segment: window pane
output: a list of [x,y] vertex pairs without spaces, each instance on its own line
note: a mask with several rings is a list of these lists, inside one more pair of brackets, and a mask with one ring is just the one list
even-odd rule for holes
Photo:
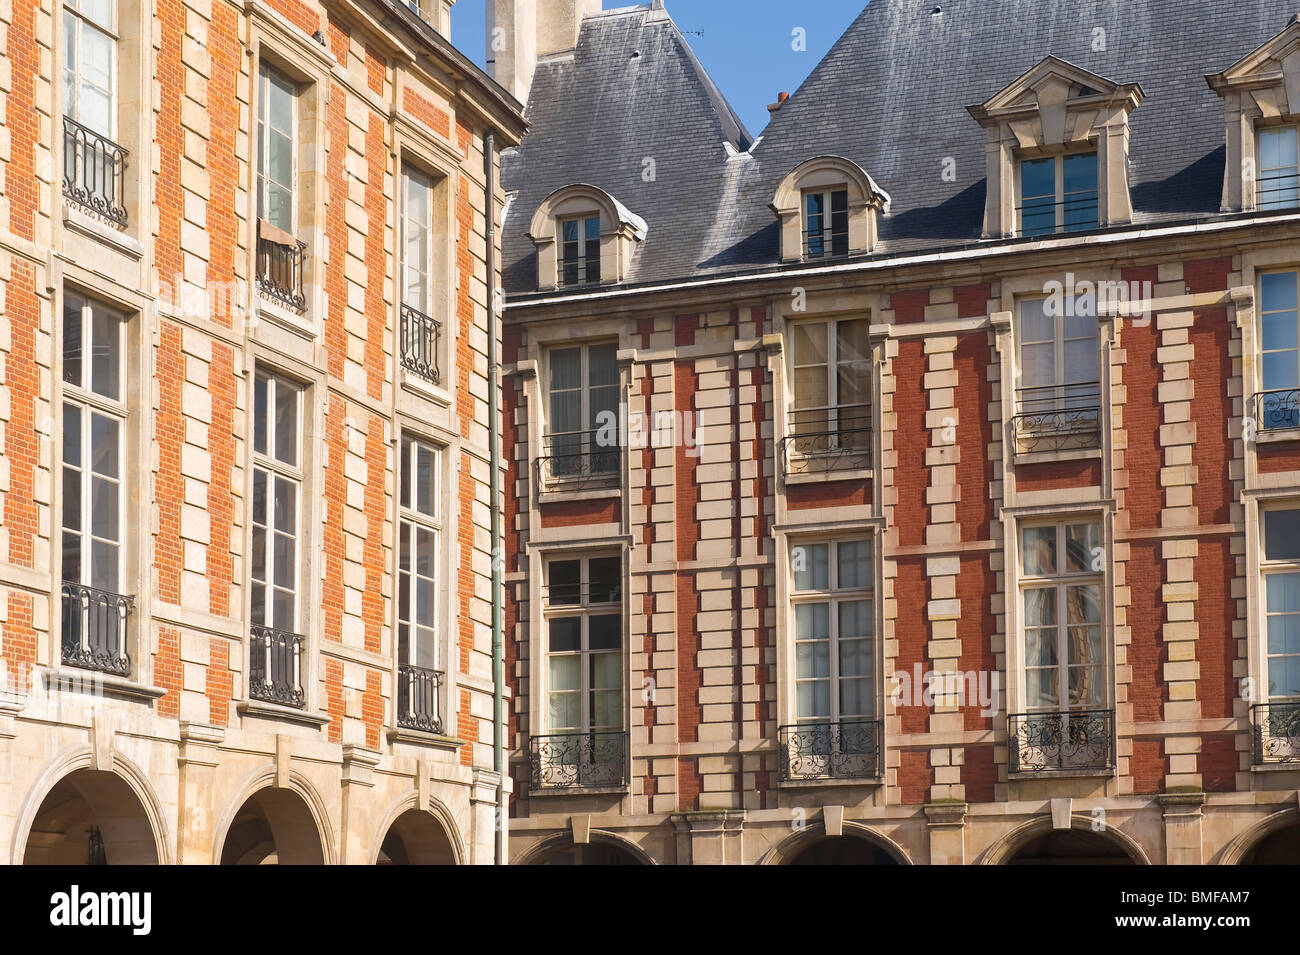
[[590,603],[618,602],[621,598],[621,557],[609,557],[607,558],[594,558],[589,561],[589,590],[588,599]]
[[116,593],[120,591],[119,565],[120,547],[115,543],[91,541],[91,561],[90,586],[96,589]]
[[295,552],[294,539],[282,534],[274,534],[272,544],[274,569],[272,582],[279,588],[290,590],[294,589]]
[[828,360],[828,344],[826,323],[818,322],[808,323],[795,324],[793,331],[793,358],[796,366],[815,364],[825,364]]
[[1100,573],[1103,567],[1094,565],[1102,555],[1101,532],[1100,524],[1094,523],[1066,525],[1066,573]]
[[254,450],[258,453],[265,454],[267,450],[268,410],[268,391],[270,382],[267,376],[260,374],[255,377],[254,394]]
[[120,485],[112,481],[106,481],[100,478],[93,478],[91,484],[91,524],[92,534],[99,539],[112,542],[120,542],[119,506],[120,502]]
[[1057,631],[1053,629],[1027,629],[1025,635],[1025,667],[1053,667],[1057,665]]
[[91,413],[91,470],[95,474],[111,478],[120,478],[119,443],[120,426],[117,420],[99,414]]
[[83,312],[83,300],[73,295],[65,293],[63,319],[63,360],[64,364],[63,381],[78,386],[82,386]]
[[1270,614],[1281,614],[1300,613],[1300,573],[1283,573],[1266,575],[1266,611]]
[[588,633],[589,649],[594,651],[601,650],[612,650],[621,648],[622,622],[622,617],[618,614],[591,616],[588,620]]
[[870,637],[873,631],[872,620],[872,601],[861,600],[841,602],[838,607],[838,636],[841,641],[851,640],[855,638]]
[[276,530],[287,534],[296,535],[296,484],[283,478],[275,477],[274,504],[274,523]]
[[1079,339],[1064,342],[1064,383],[1095,383],[1099,381],[1099,354],[1096,339]]
[[549,620],[549,649],[552,653],[561,652],[577,652],[580,648],[580,633],[581,617],[559,617]]
[[1294,312],[1264,313],[1261,318],[1261,346],[1263,351],[1295,350],[1297,346],[1297,318]]
[[1097,200],[1098,186],[1097,153],[1089,153],[1063,157],[1063,172],[1064,200],[1063,221],[1067,232],[1095,228],[1098,223]]
[[286,464],[298,465],[298,422],[297,418],[298,402],[298,388],[277,379],[275,388],[276,402],[275,441],[275,457]]
[[1267,646],[1269,654],[1300,654],[1300,612],[1294,612],[1269,617],[1267,623]]
[[1300,508],[1286,510],[1268,510],[1264,512],[1264,529],[1265,557],[1269,560],[1300,560]]
[[80,466],[82,458],[81,449],[81,412],[79,407],[65,403],[63,415],[63,460],[65,464]]
[[550,372],[549,390],[553,392],[559,390],[573,390],[581,387],[581,348],[571,348],[551,351],[549,364]]
[[1051,575],[1056,573],[1057,565],[1056,548],[1057,538],[1055,526],[1022,528],[1022,564],[1025,575],[1036,576]]
[[1025,616],[1024,625],[1031,628],[1038,627],[1055,627],[1057,620],[1057,592],[1055,587],[1029,589],[1024,592]]
[[549,605],[574,605],[579,603],[581,598],[581,585],[580,580],[581,562],[576,560],[567,561],[551,561],[548,565]]
[[1026,700],[1027,708],[1031,710],[1055,709],[1059,707],[1057,686],[1058,672],[1054,667],[1049,669],[1030,669],[1026,671]]
[[1264,312],[1281,311],[1295,311],[1297,307],[1297,273],[1293,272],[1265,274],[1261,276],[1261,307]]
[[795,583],[795,591],[826,590],[829,586],[829,545],[825,544],[794,545],[791,550],[791,561]]
[[1297,364],[1297,356],[1295,351],[1264,353],[1262,364],[1262,377],[1264,391],[1287,389],[1300,387],[1300,369]]
[[837,546],[838,566],[838,589],[866,589],[870,587],[871,559],[871,548],[870,541],[840,541]]
[[796,639],[800,641],[815,640],[824,640],[829,638],[829,605],[824,603],[800,604],[795,606],[796,628]]
[[255,469],[253,473],[253,496],[252,509],[254,522],[263,526],[267,526],[267,485],[268,475],[264,471]]
[[1054,232],[1056,223],[1055,202],[1055,160],[1051,158],[1034,160],[1023,160],[1020,164],[1021,190],[1021,217],[1022,233],[1027,236],[1037,235]]
[[436,486],[436,452],[427,445],[417,444],[415,449],[416,465],[416,510],[429,516],[436,516],[437,506],[435,498]]
[[1268,665],[1269,693],[1270,697],[1291,697],[1300,696],[1300,657],[1276,657],[1269,660]]

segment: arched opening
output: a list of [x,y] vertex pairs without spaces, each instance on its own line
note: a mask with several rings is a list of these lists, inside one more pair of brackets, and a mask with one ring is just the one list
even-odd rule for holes
[[268,788],[257,791],[244,802],[227,831],[221,853],[221,865],[323,865],[325,860],[318,829],[307,803],[296,793],[288,789]]
[[1245,856],[1241,861],[1241,865],[1294,865],[1300,862],[1300,823],[1275,831],[1261,839]]
[[1014,852],[1006,861],[1006,865],[1134,865],[1134,861],[1122,846],[1100,834],[1078,829],[1048,831],[1031,839]]
[[628,851],[620,847],[605,843],[592,843],[585,845],[570,845],[551,852],[539,859],[536,864],[545,865],[581,865],[585,866],[642,865],[641,861]]
[[865,840],[846,836],[823,838],[800,850],[787,864],[792,865],[898,865],[898,861],[890,854],[880,847]]
[[159,863],[157,843],[144,806],[125,780],[112,772],[81,769],[62,778],[44,798],[29,831],[23,858],[24,865],[71,865],[94,864],[127,865],[155,865]]
[[389,828],[383,839],[377,860],[378,865],[454,865],[456,861],[455,851],[450,838],[442,825],[433,814],[416,809],[410,809],[397,818]]

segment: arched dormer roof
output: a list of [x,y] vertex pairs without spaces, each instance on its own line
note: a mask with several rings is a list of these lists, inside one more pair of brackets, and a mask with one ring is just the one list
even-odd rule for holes
[[557,241],[558,222],[571,217],[599,216],[600,249],[600,284],[618,283],[625,278],[635,243],[643,241],[648,233],[648,223],[604,190],[591,184],[575,183],[557,189],[539,204],[531,221],[528,235],[537,249],[539,286],[544,289],[559,285],[561,250]]
[[770,206],[781,222],[781,251],[783,261],[797,261],[809,254],[803,238],[808,225],[804,222],[803,195],[812,190],[841,191],[847,191],[848,233],[848,254],[869,252],[875,244],[877,233],[876,216],[889,211],[891,198],[860,165],[841,156],[823,155],[803,161],[787,174],[778,185]]

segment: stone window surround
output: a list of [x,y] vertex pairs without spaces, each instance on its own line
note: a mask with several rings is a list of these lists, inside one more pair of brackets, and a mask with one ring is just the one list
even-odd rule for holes
[[[764,337],[762,344],[767,352],[768,371],[771,377],[773,417],[772,452],[775,469],[773,476],[779,490],[787,485],[868,479],[882,474],[883,427],[882,422],[882,379],[886,357],[886,341],[891,333],[888,325],[871,325],[872,315],[879,313],[879,296],[873,296],[866,309],[857,308],[861,300],[854,301],[854,311],[811,310],[795,312],[784,302],[773,310],[773,327],[779,331]],[[818,474],[781,476],[784,470],[780,457],[783,441],[790,436],[789,417],[793,404],[793,392],[790,376],[790,357],[786,356],[785,340],[791,335],[791,325],[804,322],[855,320],[867,320],[872,365],[870,389],[873,427],[871,467]],[[789,520],[784,493],[778,493],[777,519]],[[880,481],[873,479],[874,513],[879,513]],[[814,305],[821,306],[821,300],[810,298]]]
[[[392,311],[394,378],[407,388],[445,404],[451,401],[450,383],[454,380],[451,363],[457,292],[460,282],[456,261],[456,213],[460,159],[450,146],[425,131],[399,111],[393,111],[393,152],[397,195],[391,205],[391,223],[394,249],[392,277],[394,293]],[[437,355],[443,382],[435,384],[402,368],[400,349],[400,327],[403,285],[402,280],[404,245],[401,229],[402,204],[405,200],[401,174],[408,163],[432,178],[431,240],[432,250],[429,297],[430,317],[440,322],[442,326]]]
[[808,191],[829,191],[844,189],[848,191],[849,255],[869,252],[875,247],[878,235],[878,216],[889,213],[891,198],[859,165],[845,158],[827,155],[810,159],[798,165],[779,184],[770,207],[780,222],[781,258],[783,262],[804,262],[805,196]]
[[[1241,415],[1244,423],[1254,398],[1262,389],[1262,364],[1260,358],[1260,279],[1263,274],[1290,271],[1300,273],[1300,264],[1293,247],[1261,244],[1241,254],[1243,287],[1230,290],[1229,298],[1241,338]],[[1251,475],[1251,488],[1264,476],[1257,471],[1256,444],[1300,440],[1300,433],[1290,429],[1271,432],[1258,432],[1255,441],[1245,441],[1247,474]],[[1242,435],[1240,427],[1236,434]]]
[[[154,80],[152,39],[154,6],[137,0],[113,0],[116,14],[117,36],[116,144],[128,150],[123,186],[123,198],[127,213],[127,223],[123,234],[108,225],[99,230],[92,225],[84,231],[111,246],[119,244],[118,236],[127,239],[125,244],[131,252],[144,240],[152,226],[149,216],[144,214],[150,207],[141,200],[150,195],[151,171],[148,146],[154,142],[154,118],[152,92]],[[62,194],[63,145],[62,118],[64,114],[62,73],[64,60],[62,19],[64,0],[56,0],[52,14],[53,28],[50,58],[57,75],[50,85],[52,98],[51,109],[55,125],[50,155],[54,178],[52,188],[58,190],[59,204],[63,205]],[[60,224],[64,217],[55,215]]]
[[[874,648],[876,719],[884,720],[897,714],[891,703],[891,694],[894,687],[893,674],[886,674],[886,665],[897,658],[897,639],[886,635],[884,557],[885,528],[883,519],[868,518],[842,521],[825,521],[794,526],[775,526],[772,531],[775,539],[775,598],[778,611],[775,615],[776,663],[776,705],[775,724],[770,739],[776,740],[775,728],[796,723],[797,707],[795,697],[795,628],[792,598],[794,578],[789,550],[802,542],[815,543],[844,540],[869,540],[872,548],[872,613],[875,642]],[[827,779],[813,781],[820,785],[878,785],[875,779]],[[885,776],[887,745],[882,745],[880,756],[881,778]]]
[[[438,451],[439,512],[438,527],[436,598],[438,605],[435,621],[435,657],[443,675],[438,691],[438,717],[443,719],[444,735],[454,736],[448,700],[456,699],[458,667],[453,665],[455,659],[454,614],[459,612],[454,603],[453,545],[456,541],[460,516],[455,505],[457,483],[450,465],[460,457],[459,440],[453,435],[399,411],[391,430],[390,450],[398,469],[402,466],[401,445],[405,436],[432,446]],[[396,587],[400,562],[400,538],[395,536],[389,555],[387,572],[394,583],[393,598],[389,602],[388,622],[392,636],[389,652],[394,689],[390,696],[388,726],[404,738],[416,735],[416,731],[404,730],[396,731],[398,699],[396,688],[399,664],[397,632],[400,609]],[[403,509],[400,498],[400,471],[395,469],[390,511],[395,535],[402,518]]]
[[[324,326],[324,273],[322,256],[325,250],[324,207],[326,185],[326,133],[328,89],[335,62],[333,54],[264,4],[246,3],[249,19],[248,63],[249,129],[242,131],[249,148],[243,188],[248,199],[247,242],[247,274],[250,278],[251,313],[256,313],[307,338],[318,339]],[[259,295],[256,286],[257,213],[257,165],[255,153],[259,104],[258,79],[264,62],[297,84],[295,180],[295,237],[307,245],[303,267],[303,283],[306,306],[302,316]]]
[[242,575],[236,584],[241,588],[241,638],[245,662],[251,654],[251,567],[246,562],[252,551],[252,493],[254,452],[252,439],[255,377],[260,370],[298,384],[302,388],[301,427],[302,477],[298,518],[299,572],[299,633],[304,637],[301,678],[306,700],[301,711],[253,700],[249,695],[250,670],[248,665],[235,683],[234,701],[256,709],[282,712],[291,720],[295,714],[312,720],[323,702],[319,682],[324,630],[323,589],[324,557],[320,542],[325,520],[325,504],[320,492],[326,431],[325,422],[328,398],[324,373],[294,358],[278,352],[255,341],[249,341],[244,355],[242,393],[246,431],[240,438],[243,455],[236,465],[242,467],[243,510],[241,536]]
[[1300,24],[1294,21],[1277,35],[1221,72],[1205,76],[1210,88],[1224,100],[1226,154],[1221,213],[1256,211],[1258,207],[1256,184],[1258,169],[1258,131],[1265,127],[1300,123]]
[[[1010,238],[1018,235],[1019,160],[1096,149],[1098,156],[1098,219],[1100,227],[1128,224],[1134,219],[1128,181],[1129,115],[1145,97],[1139,84],[1117,84],[1050,55],[985,102],[967,107],[969,113],[986,131],[986,174],[987,192],[983,238]],[[1070,92],[1082,88],[1098,91],[1072,97]]]
[[[51,488],[49,570],[55,586],[49,618],[49,665],[59,667],[62,637],[57,585],[62,581],[61,548],[56,545],[62,529],[62,479],[58,476],[63,458],[62,408],[64,392],[62,361],[63,297],[66,289],[115,309],[125,317],[124,350],[124,405],[127,409],[123,439],[122,586],[124,593],[135,598],[127,623],[126,646],[132,662],[131,682],[152,686],[153,652],[144,642],[152,630],[152,568],[148,557],[152,552],[152,533],[147,501],[152,501],[151,436],[141,409],[153,409],[155,376],[140,371],[153,366],[153,340],[144,331],[150,318],[149,299],[140,293],[117,286],[85,268],[55,258],[63,273],[53,275],[50,284],[55,291],[50,304],[54,318],[52,385],[48,437],[50,445]],[[131,493],[130,488],[141,488],[140,494]]]
[[[1002,311],[990,316],[1001,366],[1000,382],[1004,448],[1016,449],[1011,420],[1019,411],[1016,396],[1019,378],[1019,306],[1021,301],[1044,297],[1047,282],[1065,282],[1066,271],[1042,270],[1002,278],[1000,285]],[[1100,443],[1098,448],[1039,452],[1014,455],[1014,464],[1049,462],[1101,457],[1103,464],[1103,498],[1110,495],[1113,434],[1113,406],[1111,366],[1111,353],[1117,347],[1124,317],[1098,307],[1099,340]],[[1095,290],[1100,283],[1120,282],[1120,269],[1091,269],[1081,265],[1073,274],[1076,287],[1084,281],[1092,282]],[[1013,485],[1015,468],[1005,467],[1007,484]],[[1013,492],[1008,488],[1008,501]]]
[[635,322],[606,318],[574,323],[570,325],[553,322],[528,326],[525,339],[530,357],[519,362],[516,369],[523,379],[523,404],[527,410],[527,475],[521,479],[528,481],[531,522],[535,525],[537,505],[552,500],[573,500],[589,498],[620,497],[626,500],[625,489],[630,486],[631,458],[624,447],[616,487],[567,492],[562,487],[539,492],[535,479],[537,461],[543,456],[549,415],[545,379],[549,350],[557,346],[606,341],[618,341],[617,361],[620,367],[620,404],[631,409],[629,399],[637,356],[632,337]]
[[581,215],[600,214],[600,285],[617,284],[625,279],[637,243],[644,240],[649,230],[645,220],[633,213],[607,192],[593,185],[579,183],[562,187],[542,201],[532,218],[528,234],[536,247],[539,289],[559,289],[560,250],[557,232],[559,220]]
[[556,559],[573,559],[617,555],[621,562],[622,586],[622,624],[623,732],[633,730],[631,706],[632,681],[630,635],[630,573],[632,544],[628,537],[603,537],[586,540],[538,542],[529,546],[526,556],[521,556],[521,565],[527,565],[526,579],[528,592],[527,644],[529,648],[527,704],[528,729],[520,735],[530,738],[548,734],[547,666],[548,656],[547,634],[546,563]]
[[1106,555],[1102,570],[1102,598],[1104,602],[1102,618],[1103,640],[1106,656],[1104,665],[1103,698],[1098,709],[1116,708],[1116,602],[1114,509],[1109,502],[1084,502],[1067,504],[1004,508],[1002,514],[1004,529],[1003,550],[1005,581],[1004,591],[1006,678],[1004,690],[1008,714],[1026,712],[1024,681],[1024,627],[1022,617],[1022,585],[1020,539],[1022,527],[1076,521],[1086,521],[1099,523]]
[[[1267,634],[1265,625],[1266,603],[1264,590],[1263,549],[1263,511],[1300,506],[1300,487],[1293,486],[1247,496],[1245,507],[1246,567],[1246,596],[1247,609],[1245,626],[1247,645],[1247,674],[1242,674],[1235,670],[1239,685],[1243,677],[1250,676],[1257,691],[1250,701],[1239,697],[1240,708],[1235,715],[1251,720],[1253,703],[1269,703],[1267,689]],[[1252,760],[1252,771],[1268,771],[1286,767],[1254,765]]]

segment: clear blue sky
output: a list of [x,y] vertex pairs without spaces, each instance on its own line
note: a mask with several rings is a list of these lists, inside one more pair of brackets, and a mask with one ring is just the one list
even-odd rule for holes
[[[780,91],[794,92],[823,56],[866,5],[866,0],[808,0],[793,4],[785,0],[666,0],[665,6],[712,77],[755,137],[760,133],[768,120],[767,104],[775,101]],[[485,59],[485,0],[459,0],[453,8],[452,41],[482,67]],[[806,36],[806,52],[796,52],[792,47],[794,29],[803,28]],[[635,5],[636,0],[603,0],[606,9]],[[689,31],[703,31],[703,36],[690,36]]]

